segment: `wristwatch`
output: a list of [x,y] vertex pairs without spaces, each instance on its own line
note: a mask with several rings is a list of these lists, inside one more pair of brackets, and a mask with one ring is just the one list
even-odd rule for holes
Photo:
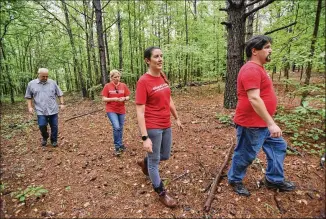
[[147,140],[148,136],[142,136],[142,140],[144,141]]

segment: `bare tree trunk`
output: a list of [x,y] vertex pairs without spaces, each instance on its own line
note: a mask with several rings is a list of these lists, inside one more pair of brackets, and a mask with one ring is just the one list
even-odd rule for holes
[[108,31],[106,27],[106,24],[105,19],[103,16],[104,30],[107,30],[104,33],[104,39],[105,47],[107,62],[107,68],[109,73],[111,71],[110,62],[109,46],[108,45],[108,37],[109,37],[107,33]]
[[99,51],[100,63],[101,69],[102,80],[101,82],[103,87],[108,81],[108,77],[106,65],[106,60],[104,44],[103,37],[103,30],[102,15],[102,11],[101,4],[100,0],[93,0],[93,5],[95,10],[96,20],[97,34]]
[[[315,49],[315,45],[318,33],[319,24],[321,11],[322,5],[322,0],[318,0],[316,15],[314,27],[313,36],[312,36],[310,52],[309,57],[308,59],[312,61],[307,61],[309,62],[308,63],[306,71],[306,76],[304,84],[307,85],[309,85],[311,76],[312,64],[313,56],[314,58]],[[301,106],[308,94],[308,91],[304,91],[302,95],[301,104]]]
[[[85,23],[86,44],[87,60],[87,73],[88,77],[87,82],[87,87],[88,89],[92,87],[93,85],[92,75],[91,68],[91,64],[90,51],[91,43],[89,37],[88,20],[87,15],[88,17],[88,10],[89,0],[83,0],[84,17]],[[93,101],[94,99],[94,95],[93,91],[90,91],[90,96]],[[93,22],[92,19],[91,22]]]
[[128,24],[129,36],[129,42],[130,58],[130,66],[131,74],[134,75],[133,57],[133,51],[132,34],[131,22],[130,7],[130,3],[128,0],[128,12],[129,18],[128,16],[129,20]]
[[[117,19],[117,23],[119,36],[119,69],[122,70],[123,68],[123,53],[122,55],[123,43],[122,33],[121,24],[121,20],[120,9],[118,5]],[[119,2],[118,3],[119,5]]]
[[[9,65],[8,67],[8,62],[6,61],[6,57],[4,49],[4,44],[2,43],[2,39],[0,40],[1,54],[0,59],[3,59],[4,62],[3,62],[5,66],[4,66],[8,82],[10,95],[10,99],[12,104],[15,103],[14,96],[14,89],[11,76],[10,74]],[[1,61],[0,63],[2,63]],[[2,69],[2,66],[1,67]]]
[[[246,41],[248,41],[253,35],[253,25],[255,13],[252,13],[252,14],[248,16],[247,20],[246,35]],[[254,7],[254,5],[250,5],[252,6],[248,6],[248,11],[252,10]],[[255,1],[253,0],[247,0],[248,3]]]
[[67,30],[71,45],[72,49],[74,66],[74,72],[76,76],[78,71],[78,76],[79,76],[81,91],[82,89],[82,96],[85,97],[87,96],[87,92],[84,81],[82,73],[78,62],[77,55],[76,47],[75,46],[71,28],[68,14],[68,10],[66,5],[65,0],[61,0],[64,11],[66,23]]
[[95,47],[94,39],[93,24],[94,26],[93,20],[95,11],[94,7],[91,14],[91,15],[89,31],[90,31],[89,35],[90,45],[90,50],[92,57],[92,62],[94,67],[95,75],[95,84],[101,84],[102,80],[101,78],[102,78],[100,73],[99,71],[98,64],[96,56]]
[[[188,30],[187,12],[187,0],[183,1],[185,2],[185,7],[184,5],[185,12],[184,10],[185,16],[185,23],[186,39],[186,47],[188,48],[189,43]],[[187,51],[186,56],[185,64],[184,77],[184,84],[182,85],[186,86],[188,78],[188,65],[189,55]]]

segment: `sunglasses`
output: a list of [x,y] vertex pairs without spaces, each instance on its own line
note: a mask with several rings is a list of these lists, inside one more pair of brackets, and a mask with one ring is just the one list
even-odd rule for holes
[[118,95],[119,92],[117,88],[115,86],[115,91]]

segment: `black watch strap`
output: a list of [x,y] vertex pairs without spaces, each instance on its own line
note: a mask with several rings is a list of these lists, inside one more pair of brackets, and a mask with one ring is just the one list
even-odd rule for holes
[[144,141],[147,140],[148,136],[142,136],[142,140]]

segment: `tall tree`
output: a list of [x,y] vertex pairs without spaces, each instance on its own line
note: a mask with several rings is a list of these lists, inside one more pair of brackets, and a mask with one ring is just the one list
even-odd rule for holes
[[103,35],[103,31],[102,14],[101,1],[99,0],[93,0],[93,5],[95,10],[96,20],[97,35],[99,52],[100,62],[101,69],[102,81],[101,82],[103,86],[108,82],[108,75],[106,65],[106,58],[104,44]]
[[[246,18],[253,13],[266,6],[272,3],[275,0],[256,0],[247,4],[245,0],[227,0],[226,8],[220,10],[226,11],[228,15],[228,22],[222,22],[222,24],[226,25],[228,35],[227,36],[227,66],[226,81],[224,97],[224,107],[234,109],[237,103],[236,86],[237,76],[240,69],[244,62],[244,54],[245,32],[245,28]],[[254,4],[258,3],[261,2],[259,6],[255,7],[251,10],[246,11],[247,8]]]
[[[312,64],[313,57],[315,52],[315,45],[318,33],[319,24],[322,5],[322,0],[318,0],[317,7],[316,15],[315,20],[314,29],[311,41],[311,44],[307,68],[306,71],[306,75],[304,84],[307,85],[309,85],[311,76]],[[302,95],[301,105],[307,96],[309,92],[305,91]]]
[[70,22],[67,6],[65,0],[61,0],[64,12],[66,23],[66,27],[70,41],[72,50],[74,66],[74,71],[76,75],[77,72],[79,77],[80,83],[80,85],[82,92],[83,97],[87,97],[87,90],[84,81],[80,64],[78,61],[77,56],[77,51],[75,45],[74,37],[73,36],[71,27]]

